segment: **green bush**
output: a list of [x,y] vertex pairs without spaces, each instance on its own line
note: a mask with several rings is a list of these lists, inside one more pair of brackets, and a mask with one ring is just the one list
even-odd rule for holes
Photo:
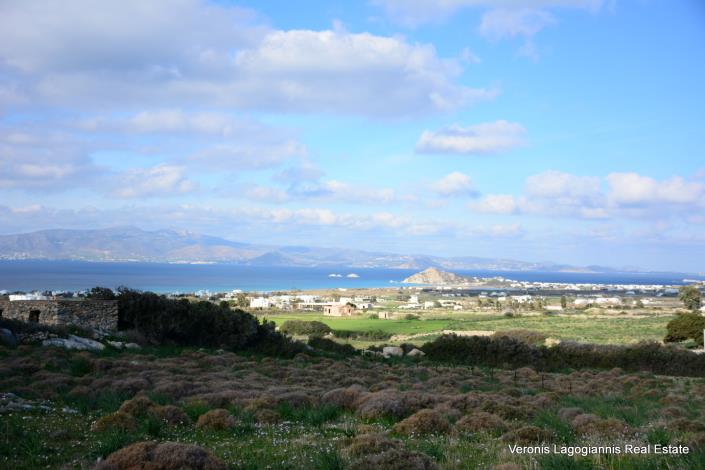
[[281,324],[280,331],[286,334],[293,335],[312,335],[323,336],[331,332],[331,328],[327,325],[319,321],[289,320]]
[[581,369],[585,368],[610,369],[617,367],[630,371],[648,371],[653,373],[680,376],[705,377],[705,355],[700,355],[679,347],[667,346],[652,342],[644,342],[626,346],[585,344],[564,342],[550,348],[543,346],[533,346],[509,337],[462,337],[455,335],[443,335],[435,340],[425,344],[420,348],[427,354],[426,359],[462,364],[512,368],[530,366],[538,370],[561,370],[566,368]]
[[505,337],[512,338],[530,345],[540,345],[544,343],[546,339],[546,336],[539,332],[523,329],[513,329],[515,330],[498,331],[494,333],[493,337]]
[[232,350],[252,350],[266,354],[291,356],[303,350],[303,345],[292,341],[282,334],[276,331],[273,323],[264,322],[260,324],[254,316],[239,309],[231,310],[226,302],[217,305],[208,301],[191,302],[187,299],[173,299],[150,292],[142,292],[124,288],[118,288],[118,330],[135,330],[149,342],[156,345],[172,345],[227,349]]
[[667,333],[663,342],[678,342],[690,339],[694,340],[698,346],[703,346],[703,330],[705,330],[705,317],[697,313],[691,312],[687,312],[679,315],[667,324]]
[[357,350],[352,346],[348,344],[342,344],[326,338],[318,337],[311,337],[308,341],[308,345],[316,349],[344,356],[350,356],[356,354]]
[[386,340],[391,337],[391,333],[386,332],[381,330],[357,331],[345,330],[332,330],[335,337],[343,339],[377,340]]

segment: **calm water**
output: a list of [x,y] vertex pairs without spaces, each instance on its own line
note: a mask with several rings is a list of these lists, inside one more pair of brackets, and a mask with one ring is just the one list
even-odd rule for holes
[[[117,287],[122,285],[138,289],[159,292],[191,292],[203,289],[214,291],[226,291],[237,289],[252,291],[268,291],[277,290],[370,287],[390,287],[412,274],[417,270],[395,269],[261,267],[229,265],[183,265],[159,263],[103,263],[68,261],[0,261],[0,290],[16,291],[47,290],[83,290],[94,286]],[[511,279],[536,281],[641,284],[682,284],[682,279],[704,279],[698,276],[674,273],[614,273],[598,274],[530,272],[470,271],[455,271],[460,274],[490,277],[499,275]],[[340,278],[327,277],[331,273],[341,274]],[[351,273],[358,274],[358,278],[345,277]]]

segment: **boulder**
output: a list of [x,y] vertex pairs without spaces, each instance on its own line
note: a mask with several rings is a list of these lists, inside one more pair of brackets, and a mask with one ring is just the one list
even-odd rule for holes
[[17,339],[13,333],[9,329],[2,328],[0,331],[0,344],[7,347],[11,348],[15,348],[18,343]]
[[419,349],[415,348],[414,347],[407,355],[407,356],[414,357],[421,357],[425,356],[425,353]]
[[125,349],[141,349],[141,347],[139,344],[135,343],[125,343],[124,345]]
[[123,342],[117,341],[111,341],[109,340],[105,342],[109,343],[107,344],[109,345],[116,349],[121,350],[125,348],[125,344]]
[[42,346],[55,346],[67,349],[98,351],[102,351],[106,346],[97,341],[86,338],[79,337],[74,335],[69,335],[68,339],[60,338],[55,338],[47,339],[42,342]]
[[401,347],[393,346],[388,346],[384,347],[382,352],[385,358],[386,357],[387,358],[392,356],[401,357],[404,355],[404,351]]

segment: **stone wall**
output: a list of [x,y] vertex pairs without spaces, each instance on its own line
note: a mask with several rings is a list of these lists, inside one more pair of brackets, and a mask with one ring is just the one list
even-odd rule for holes
[[113,331],[117,329],[118,315],[118,302],[113,300],[34,300],[16,301],[0,300],[0,316],[4,318],[55,326],[62,326],[73,325],[81,327],[106,331]]

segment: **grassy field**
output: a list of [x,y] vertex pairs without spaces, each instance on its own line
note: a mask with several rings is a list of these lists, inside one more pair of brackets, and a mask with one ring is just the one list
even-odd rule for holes
[[[279,325],[288,320],[315,320],[325,323],[334,329],[357,331],[368,331],[379,330],[395,335],[429,335],[408,340],[408,342],[422,343],[435,337],[443,330],[501,331],[515,329],[527,329],[543,333],[547,337],[565,340],[604,344],[624,344],[647,340],[654,341],[661,341],[665,335],[666,325],[673,317],[669,315],[651,316],[632,316],[615,314],[609,317],[584,315],[556,316],[535,315],[531,316],[508,317],[497,315],[462,313],[436,314],[416,320],[397,319],[393,320],[370,319],[366,315],[344,318],[330,317],[315,313],[288,313],[263,315]],[[369,344],[374,342],[356,341],[357,345]]]
[[[619,370],[540,374],[529,368],[502,370],[397,360],[388,361],[358,357],[344,359],[301,355],[289,360],[212,351],[174,348],[142,353],[114,352],[97,354],[38,347],[22,347],[15,350],[0,350],[0,390],[17,394],[31,403],[0,415],[0,468],[17,469],[60,468],[92,468],[96,460],[138,441],[193,443],[206,449],[232,469],[304,469],[457,470],[470,468],[491,470],[552,469],[705,469],[705,381],[700,378],[662,377],[647,373],[630,374]],[[690,446],[688,455],[598,455],[575,458],[560,454],[542,455],[511,454],[509,444],[579,446],[597,443],[617,446],[666,444]],[[203,418],[217,412],[220,420]]]

